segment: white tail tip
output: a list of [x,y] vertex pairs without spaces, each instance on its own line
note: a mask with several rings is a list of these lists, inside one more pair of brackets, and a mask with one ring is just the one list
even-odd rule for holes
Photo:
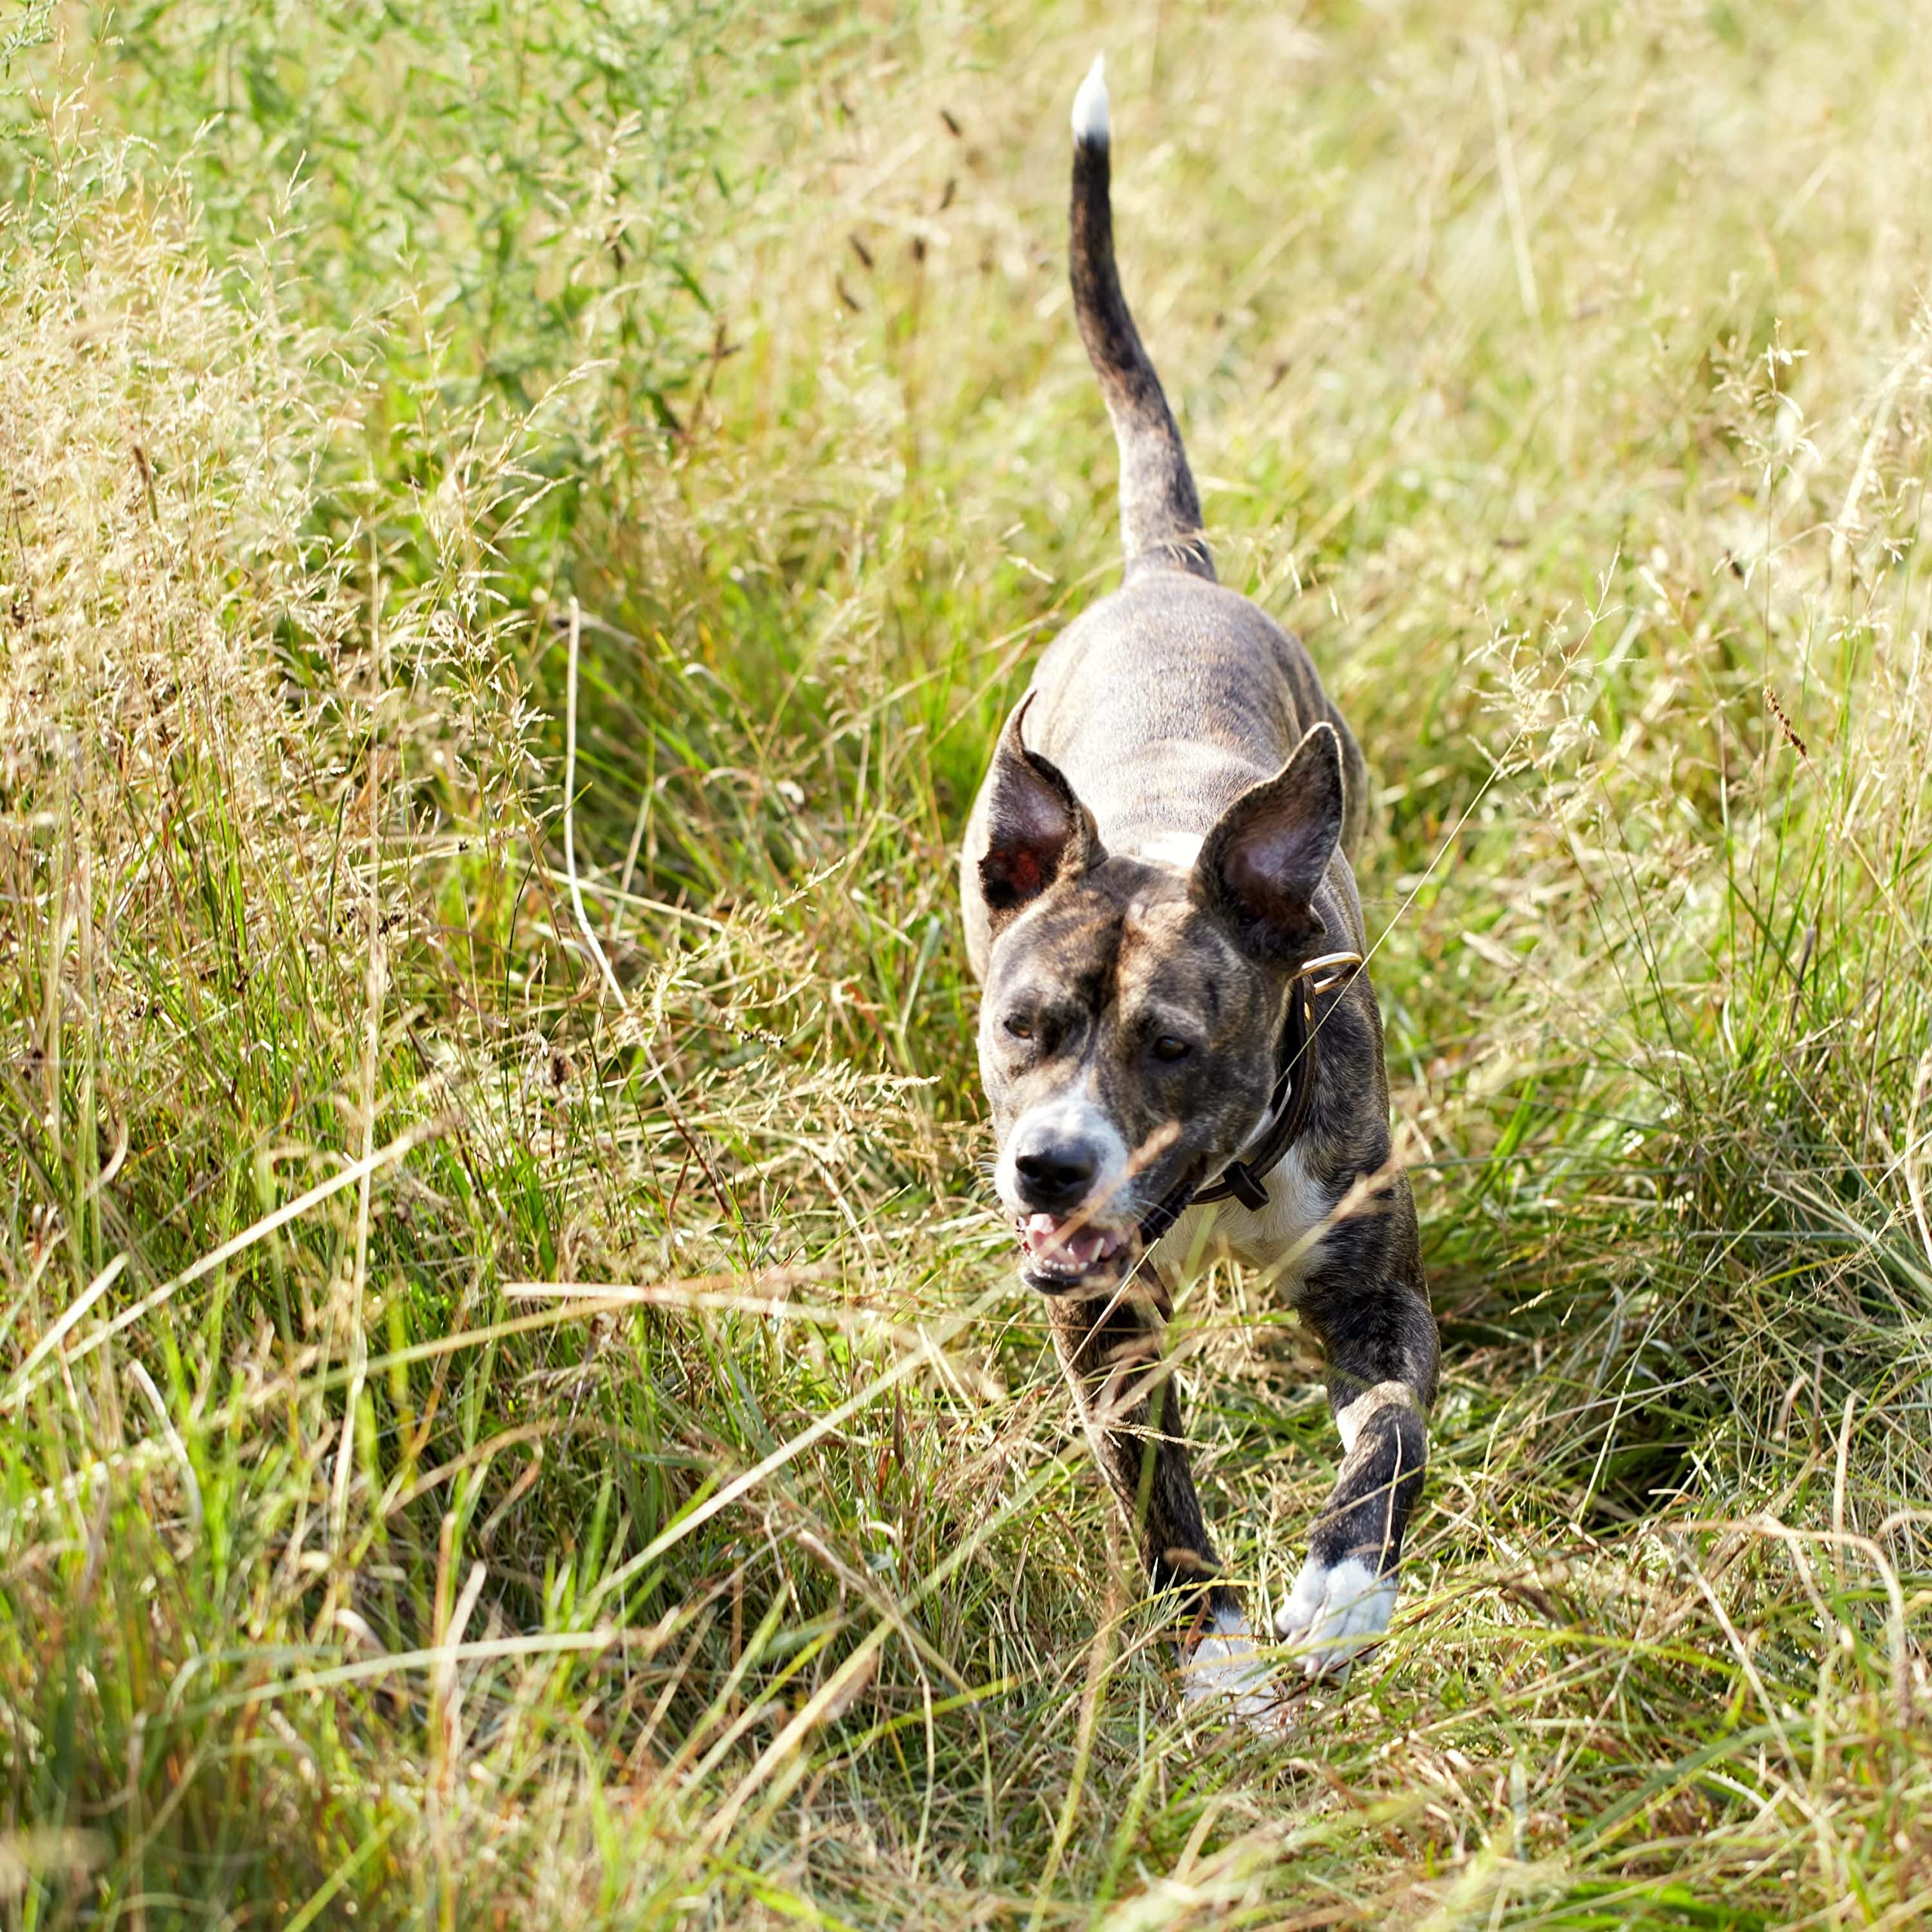
[[1075,95],[1072,112],[1072,129],[1076,144],[1104,149],[1109,143],[1109,97],[1106,82],[1104,54],[1097,55]]

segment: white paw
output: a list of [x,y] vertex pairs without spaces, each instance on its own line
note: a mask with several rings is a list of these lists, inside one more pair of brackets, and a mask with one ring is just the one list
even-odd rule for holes
[[1275,1632],[1283,1643],[1296,1646],[1299,1654],[1288,1663],[1309,1678],[1327,1675],[1345,1683],[1355,1657],[1380,1641],[1387,1631],[1397,1598],[1395,1577],[1379,1577],[1367,1565],[1352,1557],[1331,1567],[1311,1557],[1305,1564],[1275,1620]]
[[1285,1727],[1285,1707],[1283,1697],[1244,1619],[1232,1615],[1217,1620],[1187,1654],[1182,1663],[1183,1710],[1206,1715],[1208,1706],[1217,1706],[1217,1714],[1241,1721],[1257,1730],[1272,1733]]

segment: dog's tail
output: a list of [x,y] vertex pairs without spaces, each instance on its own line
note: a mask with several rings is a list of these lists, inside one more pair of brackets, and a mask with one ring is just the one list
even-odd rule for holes
[[1203,536],[1198,498],[1176,423],[1121,293],[1115,258],[1109,189],[1109,103],[1102,56],[1097,58],[1075,96],[1072,116],[1074,146],[1070,220],[1070,269],[1074,305],[1081,337],[1101,387],[1118,447],[1124,547],[1130,574],[1137,568],[1176,568],[1213,580],[1216,574]]

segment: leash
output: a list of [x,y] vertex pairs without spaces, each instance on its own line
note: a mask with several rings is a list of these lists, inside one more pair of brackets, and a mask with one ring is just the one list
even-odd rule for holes
[[1260,1210],[1269,1201],[1264,1180],[1305,1131],[1310,1117],[1318,1060],[1318,1031],[1315,1024],[1315,1001],[1342,986],[1364,963],[1361,954],[1346,949],[1322,955],[1306,962],[1294,974],[1287,1015],[1277,1048],[1278,1073],[1269,1102],[1272,1118],[1258,1144],[1248,1153],[1228,1163],[1215,1180],[1198,1186],[1183,1181],[1148,1214],[1139,1229],[1143,1252],[1151,1249],[1190,1206],[1232,1198],[1251,1211]]

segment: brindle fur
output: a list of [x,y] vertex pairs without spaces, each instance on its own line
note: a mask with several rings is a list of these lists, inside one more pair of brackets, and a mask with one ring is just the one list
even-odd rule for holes
[[[1309,957],[1367,945],[1352,867],[1366,828],[1366,767],[1303,646],[1252,602],[1215,583],[1178,432],[1119,293],[1112,261],[1106,139],[1076,143],[1072,237],[1076,312],[1121,443],[1128,566],[1124,586],[1088,608],[1049,647],[1004,736],[968,827],[961,875],[970,961],[983,987],[979,1051],[1001,1143],[1030,1108],[1077,1093],[1114,1125],[1134,1156],[1123,1185],[1094,1211],[1137,1222],[1183,1181],[1205,1182],[1238,1155],[1266,1115],[1294,974]],[[1421,1484],[1438,1355],[1407,1180],[1392,1168],[1380,1017],[1367,969],[1316,1002],[1319,1067],[1304,1137],[1267,1183],[1273,1205],[1255,1214],[1230,1202],[1192,1208],[1161,1246],[1174,1257],[1217,1246],[1267,1271],[1323,1345],[1331,1408],[1353,1410],[1356,1435],[1311,1539],[1311,1556],[1330,1566],[1352,1556],[1389,1577]],[[1180,1389],[1161,1358],[1167,1256],[1157,1252],[1127,1283],[1054,1297],[1048,1306],[1057,1350],[1108,1481],[1128,1518],[1150,1582],[1191,1612],[1232,1609],[1200,1510],[1182,1437]],[[1150,1056],[1149,1038],[1185,1026],[1198,1048],[1173,1065]]]

